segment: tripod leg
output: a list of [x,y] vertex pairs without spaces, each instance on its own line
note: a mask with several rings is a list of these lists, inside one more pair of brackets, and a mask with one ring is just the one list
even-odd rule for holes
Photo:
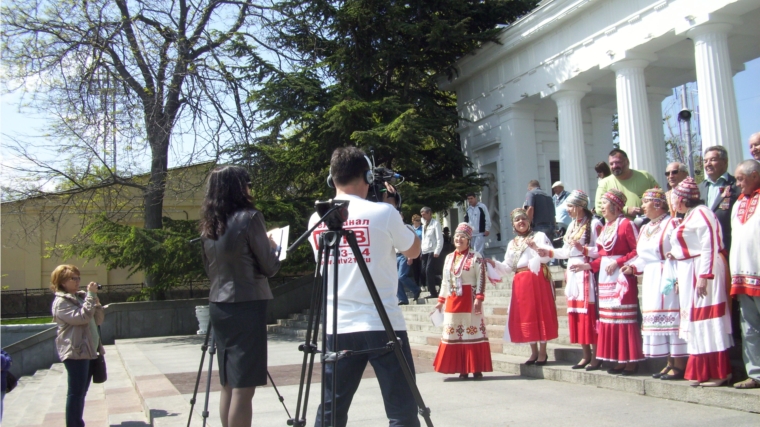
[[290,413],[289,412],[284,402],[284,397],[280,394],[278,389],[269,371],[267,371],[267,375],[278,397],[278,399],[282,404],[287,414],[289,419],[291,419]]
[[200,380],[205,357],[208,346],[209,339],[211,328],[211,322],[209,321],[205,337],[204,342],[201,348],[202,352],[202,356],[200,362],[198,372],[196,379],[192,398],[190,400],[191,407],[189,413],[187,427],[190,427],[192,417],[197,395]]
[[[288,424],[299,427],[305,425],[314,362],[317,351],[317,344],[319,333],[319,317],[322,307],[323,281],[324,274],[320,272],[320,265],[319,262],[315,269],[315,279],[312,290],[312,296],[304,344],[299,347],[304,353],[300,378],[297,405],[295,413],[295,417],[288,420]],[[317,259],[321,261],[324,251],[324,244],[322,236],[320,236],[319,247]]]
[[393,350],[398,360],[407,383],[412,392],[418,407],[418,412],[424,417],[427,427],[434,427],[430,418],[430,409],[426,407],[415,381],[414,377],[399,344],[382,301],[358,245],[354,232],[350,230],[342,230],[352,251],[366,284],[371,297],[375,305],[387,335],[389,342],[394,343]]
[[215,340],[213,336],[213,330],[210,328],[208,332],[211,337],[210,340],[210,346],[208,351],[209,355],[209,360],[207,376],[206,391],[204,409],[202,413],[203,421],[203,427],[207,426],[206,425],[209,414],[208,408],[209,404],[210,390],[211,379],[212,375],[214,354],[216,353],[216,349]]

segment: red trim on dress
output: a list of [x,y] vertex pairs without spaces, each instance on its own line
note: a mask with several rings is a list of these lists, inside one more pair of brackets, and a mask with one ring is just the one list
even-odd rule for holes
[[703,307],[692,307],[690,317],[692,322],[702,321],[705,320],[723,317],[726,313],[726,302],[722,302],[717,304],[709,306]]

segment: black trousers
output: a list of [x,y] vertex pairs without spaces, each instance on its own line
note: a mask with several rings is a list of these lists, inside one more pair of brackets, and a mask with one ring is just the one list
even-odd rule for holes
[[436,283],[436,270],[435,268],[437,259],[434,257],[434,253],[421,254],[421,282],[426,286],[432,297],[437,297],[439,293],[437,287],[441,283]]

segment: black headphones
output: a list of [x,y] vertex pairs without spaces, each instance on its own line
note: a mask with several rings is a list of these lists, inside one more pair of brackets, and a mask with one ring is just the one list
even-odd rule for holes
[[[374,182],[374,176],[372,164],[369,158],[365,155],[364,157],[367,162],[369,169],[365,172],[363,177],[365,182],[370,185]],[[330,172],[327,178],[327,185],[331,188],[335,188],[332,176],[331,167]]]

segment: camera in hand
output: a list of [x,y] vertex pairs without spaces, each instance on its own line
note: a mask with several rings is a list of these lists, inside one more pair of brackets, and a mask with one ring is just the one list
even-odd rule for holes
[[97,288],[98,290],[102,290],[103,286],[101,284],[97,283],[96,282]]
[[[395,186],[404,182],[404,177],[388,168],[382,167],[375,167],[373,170],[373,181],[371,185],[366,199],[373,202],[389,202],[386,200],[387,194],[387,190],[385,183]],[[396,203],[393,203],[397,209],[401,209],[401,196],[397,189],[396,194]]]

